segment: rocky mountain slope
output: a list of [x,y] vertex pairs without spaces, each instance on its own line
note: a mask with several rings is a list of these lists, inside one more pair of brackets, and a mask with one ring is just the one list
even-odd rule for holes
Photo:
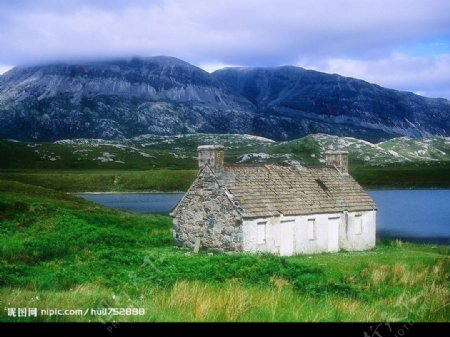
[[69,64],[59,64],[21,68],[15,68],[0,77],[0,138],[12,138],[24,140],[53,140],[71,138],[90,138],[121,139],[147,133],[164,135],[199,132],[224,132],[247,133],[251,132],[252,105],[241,97],[230,92],[224,85],[202,70],[178,59],[166,57],[154,57],[146,59],[134,59],[127,61],[95,62],[81,65]]
[[319,132],[374,141],[386,140],[397,136],[420,137],[435,135],[450,136],[450,101],[443,99],[433,99],[388,89],[359,80],[289,66],[273,68],[227,68],[210,74],[190,64],[172,57],[152,57],[78,64],[55,64],[16,68],[0,76],[0,139],[10,138],[27,141],[50,141],[79,138],[125,139],[144,134],[167,135],[194,133],[226,133],[251,134],[278,140],[288,140]]
[[443,99],[435,99],[423,97],[410,93],[388,89],[360,80],[308,70],[291,66],[271,68],[226,68],[213,73],[214,77],[230,86],[256,106],[258,114],[268,116],[261,119],[259,128],[270,130],[265,133],[267,137],[275,139],[291,139],[301,135],[320,132],[330,134],[351,136],[363,139],[377,141],[383,138],[390,138],[394,135],[402,135],[412,137],[420,137],[434,135],[446,136],[450,134],[450,101]]

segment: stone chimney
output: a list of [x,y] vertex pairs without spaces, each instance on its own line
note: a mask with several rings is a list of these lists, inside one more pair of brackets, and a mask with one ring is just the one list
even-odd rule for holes
[[199,171],[207,164],[214,173],[219,173],[223,172],[224,158],[224,147],[221,145],[202,145],[197,148],[198,153],[198,157]]
[[330,166],[333,166],[342,174],[348,175],[348,152],[346,151],[327,151],[325,154],[326,164]]

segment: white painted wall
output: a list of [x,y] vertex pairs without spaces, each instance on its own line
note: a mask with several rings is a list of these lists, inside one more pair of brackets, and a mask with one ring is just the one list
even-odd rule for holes
[[[339,239],[340,248],[351,251],[356,250],[366,250],[375,247],[376,241],[376,211],[364,211],[360,212],[349,212],[346,214],[347,220],[342,222],[340,230]],[[361,233],[358,229],[358,221],[361,225]]]
[[[373,248],[375,245],[375,229],[376,211],[366,211],[362,212],[319,214],[296,216],[283,216],[268,218],[249,219],[243,221],[243,250],[251,252],[267,252],[287,256],[304,253],[334,252],[340,249],[353,250],[361,250]],[[315,223],[314,237],[309,237],[308,232],[308,220]],[[361,234],[355,231],[358,219],[361,219]],[[261,231],[261,224],[266,223],[266,229]],[[265,233],[265,239],[261,239],[261,233]]]

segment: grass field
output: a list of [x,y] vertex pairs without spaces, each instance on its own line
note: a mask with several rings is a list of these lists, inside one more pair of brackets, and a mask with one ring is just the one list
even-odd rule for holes
[[[449,246],[421,245],[394,241],[378,243],[376,249],[370,251],[285,257],[249,254],[211,254],[205,251],[195,254],[172,246],[172,225],[169,217],[140,215],[108,209],[58,191],[13,181],[0,180],[0,304],[1,308],[20,307],[68,309],[89,309],[86,316],[40,316],[36,318],[9,317],[6,310],[2,310],[0,316],[1,321],[215,321],[449,321]],[[89,310],[102,307],[132,307],[145,309],[144,315],[108,316],[96,317]]]
[[415,165],[396,165],[385,167],[367,167],[355,165],[349,167],[350,174],[365,188],[374,189],[394,189],[398,188],[402,189],[421,188],[450,188],[450,162],[442,162],[433,164],[417,166]]
[[85,171],[47,170],[28,170],[0,171],[0,179],[20,182],[34,185],[65,192],[99,192],[97,191],[112,192],[143,191],[160,191],[165,192],[182,191],[186,191],[196,177],[197,170],[172,170],[162,169],[160,170],[89,170]]
[[[0,179],[21,182],[65,192],[99,192],[160,191],[165,192],[186,191],[197,175],[197,169],[181,170],[157,169],[159,170],[0,170]],[[399,165],[386,167],[368,167],[356,165],[350,167],[350,174],[365,188],[375,189],[394,188],[450,188],[450,163],[441,163],[428,166]]]

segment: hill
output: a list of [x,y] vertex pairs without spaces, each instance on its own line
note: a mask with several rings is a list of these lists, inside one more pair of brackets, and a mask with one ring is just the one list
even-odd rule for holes
[[189,134],[172,136],[144,135],[119,141],[96,139],[85,139],[63,140],[52,142],[36,142],[0,141],[1,169],[147,169],[164,168],[193,169],[197,168],[197,146],[204,144],[220,144],[226,146],[225,161],[237,163],[266,163],[316,165],[324,162],[324,153],[329,150],[344,150],[349,151],[350,165],[374,166],[379,167],[404,164],[420,165],[450,161],[450,139],[441,137],[413,138],[402,137],[379,143],[372,143],[354,138],[317,134],[286,142],[279,142],[256,136],[234,134]]

